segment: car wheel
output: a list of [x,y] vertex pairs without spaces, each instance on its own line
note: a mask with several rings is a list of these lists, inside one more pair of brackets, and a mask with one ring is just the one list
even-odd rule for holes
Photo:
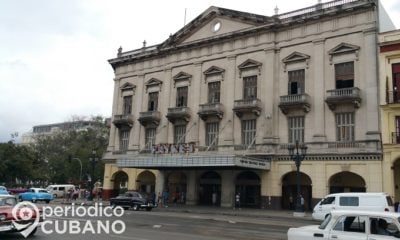
[[37,230],[37,226],[36,228],[34,228],[32,232],[27,236],[29,237],[33,237],[35,234]]
[[146,208],[146,211],[151,211],[152,209],[153,208],[150,207]]
[[53,198],[57,198],[57,194],[53,194]]
[[134,204],[132,208],[133,208],[134,211],[138,211],[139,209],[139,205],[135,204]]

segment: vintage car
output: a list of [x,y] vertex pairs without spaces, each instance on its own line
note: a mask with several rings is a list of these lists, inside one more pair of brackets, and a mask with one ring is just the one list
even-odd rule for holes
[[0,195],[9,195],[9,192],[8,192],[6,187],[2,186],[0,186]]
[[140,209],[146,209],[146,211],[150,211],[155,207],[153,203],[148,197],[145,193],[133,192],[134,191],[129,191],[117,197],[113,198],[110,199],[110,206],[114,207],[119,206],[120,206],[126,209],[131,207],[133,210],[137,211]]
[[19,194],[19,200],[22,201],[30,201],[35,203],[35,202],[39,201],[43,201],[47,203],[49,203],[52,199],[53,201],[53,195],[49,193],[46,189],[38,188],[30,188],[28,191],[23,193]]
[[330,213],[320,225],[313,225],[295,228],[290,228],[288,231],[288,240],[311,240],[315,239],[322,240],[340,239],[349,240],[362,240],[371,239],[377,240],[392,239],[396,239],[400,238],[400,214],[393,212],[381,212],[345,210],[335,210]]
[[[7,232],[20,232],[25,230],[31,226],[36,220],[36,218],[40,216],[42,210],[39,210],[39,216],[37,215],[36,211],[32,210],[32,216],[28,219],[22,219],[22,213],[20,214],[17,208],[16,212],[16,216],[13,216],[12,212],[14,207],[16,206],[18,201],[16,197],[11,195],[0,195],[0,233]],[[38,226],[34,226],[30,232],[28,236],[33,236],[36,231]],[[42,222],[43,220],[41,217],[38,222]],[[21,224],[17,228],[16,224]],[[25,207],[23,204],[21,207]]]

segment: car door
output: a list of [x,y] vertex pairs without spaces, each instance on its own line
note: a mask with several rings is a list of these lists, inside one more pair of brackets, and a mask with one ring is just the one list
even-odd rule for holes
[[[400,234],[399,227],[396,222],[398,222],[396,220],[391,218],[385,217],[370,217],[369,222],[369,231],[368,240],[384,240],[391,239],[400,238]],[[382,229],[382,223],[385,223],[385,229]]]
[[344,215],[339,218],[333,226],[329,234],[329,240],[367,240],[368,238],[366,230],[367,216],[348,215]]

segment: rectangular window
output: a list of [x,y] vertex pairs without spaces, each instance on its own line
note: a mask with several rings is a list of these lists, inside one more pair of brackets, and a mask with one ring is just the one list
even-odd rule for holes
[[341,206],[359,206],[359,198],[357,197],[340,197],[339,204]]
[[149,93],[148,100],[148,111],[157,111],[158,107],[158,92],[151,92],[153,93]]
[[242,144],[248,147],[248,146],[253,145],[253,147],[255,143],[256,129],[256,120],[254,119],[252,120],[243,120],[242,123]]
[[177,93],[176,106],[179,107],[185,107],[187,106],[188,92],[188,87],[180,87],[178,88],[177,89]]
[[243,82],[244,88],[243,86],[244,91],[243,93],[243,97],[245,100],[249,100],[256,99],[257,97],[257,76],[248,76],[250,77],[245,77],[243,78]]
[[349,88],[355,87],[354,86],[354,63],[352,62],[347,62],[345,63],[335,64],[335,73],[336,89]]
[[394,102],[399,102],[400,100],[400,63],[395,63],[397,64],[392,64],[392,71],[393,89],[393,98]]
[[213,123],[206,123],[206,145],[207,147],[212,146],[217,146],[218,144],[219,125],[219,122],[215,122]]
[[337,141],[345,142],[348,141],[353,141],[355,140],[354,133],[355,126],[354,119],[354,113],[337,113],[336,116],[336,121],[337,137]]
[[123,114],[126,115],[131,114],[132,112],[132,96],[124,96],[123,99]]
[[152,149],[152,148],[155,144],[156,128],[147,128],[145,134],[145,148],[148,149]]
[[300,70],[290,71],[288,72],[289,82],[289,90],[288,88],[289,95],[298,94],[303,94],[304,92],[305,73],[304,69]]
[[174,144],[180,144],[185,143],[186,127],[186,125],[175,125],[174,130]]
[[124,129],[120,130],[120,150],[126,150],[128,149],[129,141],[130,130],[127,130]]
[[296,141],[296,140],[300,143],[304,142],[304,116],[298,116],[296,117],[290,117],[288,118],[289,130],[289,143],[295,143]]
[[220,82],[212,82],[208,84],[208,103],[220,103]]

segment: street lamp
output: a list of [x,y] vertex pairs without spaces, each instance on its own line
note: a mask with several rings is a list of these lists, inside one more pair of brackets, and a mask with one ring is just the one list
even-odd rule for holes
[[[302,209],[301,197],[300,184],[301,181],[300,176],[300,168],[301,162],[305,159],[307,150],[307,146],[304,144],[299,145],[299,141],[297,139],[295,145],[292,144],[288,146],[288,149],[290,157],[295,163],[297,171],[296,172],[297,195],[294,216],[304,216],[304,209]],[[299,153],[299,149],[300,147],[300,151]]]
[[92,170],[90,188],[90,193],[89,200],[92,201],[94,197],[93,194],[94,187],[95,181],[95,176],[94,178],[95,173],[95,169],[96,163],[98,160],[98,158],[96,156],[96,150],[93,149],[92,152],[91,158],[89,158],[90,162],[91,162]]

